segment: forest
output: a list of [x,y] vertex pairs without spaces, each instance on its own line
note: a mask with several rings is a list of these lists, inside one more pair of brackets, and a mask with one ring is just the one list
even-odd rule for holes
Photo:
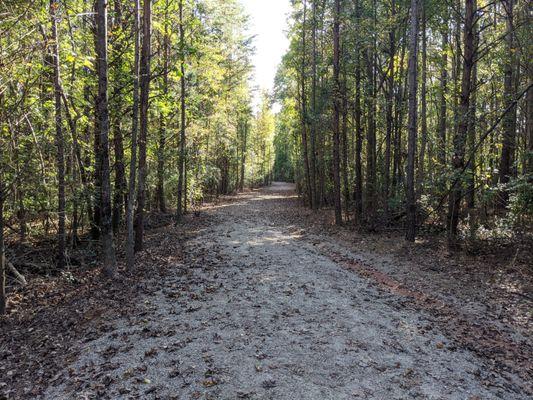
[[532,233],[533,104],[531,53],[531,9],[527,1],[356,1],[333,1],[305,1],[297,3],[290,33],[291,46],[278,73],[275,94],[282,106],[278,119],[277,176],[294,178],[308,206],[314,209],[333,205],[337,224],[352,221],[371,230],[379,230],[382,226],[404,224],[406,241],[414,241],[418,230],[426,225],[445,232],[451,249],[466,239],[515,238]]
[[[78,263],[73,252],[82,242],[102,248],[101,262],[104,273],[112,277],[116,271],[116,245],[122,241],[127,263],[131,268],[134,253],[143,249],[143,231],[147,211],[173,212],[177,223],[186,211],[199,209],[206,198],[230,193],[246,185],[256,186],[269,182],[274,156],[272,144],[274,124],[268,94],[262,94],[262,106],[252,115],[249,78],[252,71],[250,56],[253,50],[252,37],[246,33],[247,19],[237,1],[122,1],[50,1],[2,1],[0,92],[1,131],[0,160],[0,241],[2,256],[1,277],[16,270],[10,256],[10,244],[48,241],[50,256],[41,261],[53,267],[33,266],[48,272]],[[0,312],[5,310],[5,286],[0,290]]]
[[[450,259],[469,273],[487,254],[495,255],[491,265],[510,269],[510,283],[497,286],[517,295],[522,303],[512,312],[510,302],[502,305],[512,321],[490,331],[491,342],[467,343],[477,351],[513,373],[514,392],[494,392],[481,385],[471,398],[511,398],[532,393],[526,364],[531,352],[531,331],[518,339],[508,333],[515,321],[522,335],[531,328],[530,287],[532,269],[530,248],[533,243],[533,56],[531,2],[519,0],[290,0],[287,31],[288,49],[283,53],[271,91],[254,85],[255,35],[241,0],[0,0],[0,320],[12,327],[32,326],[16,344],[25,349],[41,311],[60,307],[57,298],[79,292],[77,297],[110,296],[101,304],[134,302],[146,279],[163,292],[178,285],[174,279],[194,279],[183,285],[183,294],[192,289],[191,301],[172,306],[194,314],[194,301],[225,287],[246,293],[249,281],[257,282],[253,292],[267,281],[234,271],[235,280],[212,274],[211,265],[248,265],[285,266],[289,275],[293,253],[309,264],[314,281],[304,281],[305,271],[294,277],[305,291],[322,277],[312,269],[324,261],[293,242],[318,228],[313,245],[336,266],[349,264],[332,244],[343,231],[353,244],[394,239],[406,251]],[[396,294],[420,301],[432,288],[410,291],[352,260],[349,268]],[[199,389],[225,387],[210,364]],[[33,392],[22,385],[11,393],[58,398],[66,393]],[[154,272],[153,268],[178,258],[178,272]],[[380,309],[372,320],[391,312],[381,297],[372,293]],[[423,305],[438,313],[455,314],[451,308],[436,306],[440,300]],[[123,393],[94,388],[97,398],[114,398]],[[260,383],[261,390],[274,390],[281,381],[269,378]],[[458,322],[476,333],[480,325],[466,317]],[[42,379],[47,382],[64,365],[58,361]],[[320,306],[302,302],[299,307],[313,315]],[[222,390],[210,398],[234,398],[235,392]],[[293,290],[270,286],[277,299]],[[465,360],[456,373],[469,377],[469,361]],[[251,250],[245,246],[265,246],[265,256]],[[205,271],[200,278],[180,264]],[[141,358],[153,357],[156,353],[143,348]],[[280,391],[277,398],[291,398],[291,391]],[[297,231],[303,218],[315,221]],[[219,331],[208,331],[218,344]],[[501,349],[496,357],[485,348]],[[262,352],[252,356],[263,362]],[[168,329],[156,320],[157,329]]]

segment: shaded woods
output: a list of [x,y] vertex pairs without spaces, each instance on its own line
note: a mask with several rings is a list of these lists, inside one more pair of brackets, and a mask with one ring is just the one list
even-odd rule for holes
[[531,23],[528,2],[511,0],[493,2],[455,1],[300,0],[294,3],[290,34],[291,45],[277,76],[276,96],[281,104],[279,138],[283,162],[276,166],[276,173],[293,176],[309,208],[334,207],[336,224],[351,223],[370,231],[381,231],[391,226],[404,229],[407,241],[414,241],[421,228],[446,232],[449,249],[459,249],[463,243],[491,239],[518,240],[530,237],[533,211],[533,157]]

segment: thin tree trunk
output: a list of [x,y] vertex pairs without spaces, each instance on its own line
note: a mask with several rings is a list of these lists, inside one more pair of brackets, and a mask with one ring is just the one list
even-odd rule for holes
[[464,166],[464,156],[470,106],[470,101],[472,69],[474,65],[474,29],[475,13],[474,0],[465,0],[464,34],[463,67],[461,83],[461,93],[459,105],[458,126],[454,139],[454,154],[452,160],[452,166],[455,176],[449,201],[448,218],[448,243],[450,248],[456,248],[458,237],[458,227],[463,185],[461,176]]
[[419,157],[418,162],[417,189],[420,194],[425,176],[425,165],[426,151],[428,139],[427,124],[427,44],[426,19],[426,6],[423,1],[421,4],[421,23],[422,45],[421,54],[422,61],[421,70],[421,116],[420,114],[421,122],[421,140]]
[[58,194],[58,230],[57,237],[58,243],[57,252],[57,266],[60,270],[64,268],[66,263],[66,257],[65,253],[66,247],[65,220],[65,210],[66,206],[65,193],[65,172],[64,149],[64,141],[62,127],[61,102],[60,70],[59,55],[59,40],[57,28],[57,19],[56,14],[59,4],[57,0],[50,0],[50,15],[52,26],[52,43],[53,75],[55,108],[55,139],[57,151]]
[[183,0],[180,0],[179,5],[179,26],[180,48],[180,65],[181,75],[180,80],[181,96],[180,119],[179,168],[177,202],[176,220],[180,223],[184,210],[183,204],[184,200],[184,191],[183,189],[185,185],[184,180],[186,162],[185,164],[186,125],[186,93],[185,70],[185,39],[183,13]]
[[243,191],[244,187],[245,172],[246,158],[247,147],[248,127],[248,122],[247,117],[246,115],[246,119],[243,124],[242,129],[242,140],[241,159],[240,178],[240,182],[239,186],[241,191]]
[[98,85],[98,95],[96,101],[97,119],[96,123],[99,134],[99,155],[101,178],[101,190],[100,194],[101,204],[101,224],[100,229],[102,248],[102,258],[104,275],[111,276],[115,275],[116,264],[112,223],[110,172],[109,157],[109,120],[108,97],[108,70],[107,47],[107,7],[106,0],[96,0],[96,29],[97,37],[96,42]]
[[442,171],[444,170],[447,162],[446,157],[447,129],[446,123],[447,119],[447,105],[446,98],[448,79],[448,23],[446,19],[442,35],[442,46],[441,50],[442,56],[442,62],[440,76],[441,83],[439,97],[439,112],[438,135],[439,144],[438,155],[439,165]]
[[21,173],[19,151],[19,139],[18,130],[14,130],[12,133],[12,138],[11,143],[12,145],[11,152],[13,156],[13,163],[15,168],[16,178],[13,190],[13,194],[15,199],[17,208],[16,215],[19,222],[19,232],[21,241],[25,241],[26,237],[27,227],[26,225],[25,214],[23,185]]
[[[159,116],[160,120],[159,139],[157,155],[157,188],[156,190],[157,202],[160,212],[166,213],[166,207],[164,183],[165,163],[166,139],[167,132],[166,128],[167,122],[165,113],[161,112]],[[168,11],[169,5],[167,0],[165,7],[165,21],[163,41],[163,94],[166,102],[169,86],[168,74],[169,72],[170,44],[170,39],[167,20],[168,20]]]
[[[187,214],[188,204],[188,172],[189,174],[188,166],[187,149],[185,152],[184,167],[183,172],[184,170],[183,191],[184,194],[183,199],[183,215]],[[228,174],[228,187],[229,185],[229,172]],[[227,189],[227,193],[229,193],[229,189]]]
[[358,51],[356,55],[356,71],[355,73],[356,77],[355,108],[354,112],[356,141],[355,146],[355,197],[354,201],[355,205],[355,214],[357,223],[361,223],[363,214],[363,179],[362,158],[363,136],[362,126],[361,95],[361,77],[360,52]]
[[349,220],[350,196],[348,169],[348,156],[349,150],[348,137],[347,135],[348,125],[347,80],[345,69],[343,67],[342,94],[342,112],[341,135],[342,154],[341,161],[342,178],[343,182],[342,186],[346,219]]
[[122,116],[122,109],[124,101],[120,79],[122,73],[121,69],[124,61],[123,57],[124,49],[123,40],[120,33],[124,25],[122,18],[122,7],[121,0],[115,0],[114,5],[114,14],[111,36],[113,40],[112,44],[113,52],[111,56],[114,65],[112,69],[111,81],[113,85],[112,98],[116,99],[110,104],[111,112],[111,129],[113,133],[114,161],[114,170],[115,176],[113,200],[112,225],[114,233],[118,233],[123,217],[124,208],[126,205],[126,185],[123,136],[121,126]]
[[[533,89],[529,89],[527,93],[527,113],[526,128],[528,140],[527,149],[527,166],[526,173],[533,174]],[[533,176],[531,178],[533,181]]]
[[[5,269],[6,265],[4,234],[4,213],[5,191],[6,191],[5,184],[3,180],[3,166],[2,162],[3,154],[3,148],[0,151],[0,315],[4,315],[6,310],[6,295],[5,291],[6,277]],[[0,94],[0,99],[2,96]]]
[[418,0],[411,0],[411,5],[410,16],[411,14],[409,41],[408,77],[409,93],[408,134],[407,186],[407,221],[406,240],[414,242],[416,234],[416,212],[417,208],[416,204],[415,183],[415,161],[417,150],[417,70],[418,44],[418,31],[419,5]]
[[377,210],[376,187],[376,112],[377,108],[376,89],[376,71],[377,67],[376,63],[377,43],[377,2],[374,0],[373,5],[373,30],[372,45],[366,54],[367,58],[366,62],[368,82],[367,105],[368,110],[367,115],[367,153],[366,196],[366,205],[365,209],[368,226],[371,230],[375,229],[376,216]]
[[144,217],[146,200],[147,154],[148,114],[150,82],[151,32],[151,0],[144,0],[143,7],[142,42],[140,66],[140,114],[139,153],[138,180],[137,187],[137,208],[135,218],[135,252],[141,251],[143,247],[144,225]]
[[316,178],[316,161],[317,153],[316,146],[317,124],[317,119],[318,115],[317,110],[317,51],[316,47],[317,15],[317,0],[313,0],[312,13],[312,94],[311,105],[312,109],[311,114],[311,127],[310,136],[311,146],[310,171],[311,191],[313,195],[311,199],[311,203],[312,209],[317,209],[319,204],[319,199]]
[[341,194],[340,173],[340,113],[342,105],[340,80],[339,76],[340,70],[340,22],[341,0],[335,0],[334,7],[333,38],[333,68],[334,82],[333,105],[334,109],[333,120],[333,160],[334,192],[335,222],[338,226],[342,224]]
[[452,61],[452,71],[453,93],[453,125],[454,135],[457,135],[457,132],[459,124],[459,106],[461,70],[462,55],[461,52],[461,21],[462,17],[460,12],[457,11],[461,9],[461,0],[454,0],[455,8],[455,16],[453,33],[454,47],[454,55]]
[[115,188],[113,204],[113,215],[112,220],[114,233],[117,233],[120,227],[125,203],[126,183],[124,159],[124,148],[122,132],[119,121],[115,121],[114,134],[113,140],[115,159],[114,171],[115,173]]
[[[389,32],[389,55],[388,88],[386,111],[386,128],[385,151],[384,161],[385,165],[384,181],[384,205],[385,219],[389,220],[389,206],[390,184],[391,156],[391,143],[393,124],[393,113],[394,91],[394,64],[396,48],[395,43],[395,26],[393,25]],[[391,19],[394,20],[396,15],[395,0],[391,0]]]
[[403,182],[403,168],[402,164],[403,154],[402,136],[403,124],[403,115],[406,84],[407,80],[404,76],[404,63],[406,48],[406,44],[407,39],[404,37],[401,52],[399,67],[397,91],[396,92],[396,102],[394,114],[394,150],[393,167],[392,190],[393,194],[397,195],[397,189]]
[[[93,177],[94,181],[93,196],[94,196],[93,203],[93,208],[91,232],[91,236],[94,241],[99,240],[101,236],[102,212],[101,208],[102,204],[101,194],[102,182],[102,173],[101,168],[102,164],[100,148],[101,148],[100,139],[100,129],[98,125],[99,116],[97,107],[94,107],[94,136],[93,140],[94,160],[94,173]],[[98,40],[96,36],[94,40]]]
[[307,137],[307,105],[305,79],[306,49],[306,34],[307,12],[307,1],[303,0],[303,11],[301,53],[302,51],[302,55],[300,68],[301,90],[301,131],[303,158],[307,191],[307,199],[309,206],[312,206],[313,193],[311,184],[309,155]]
[[140,0],[135,0],[134,15],[133,36],[135,41],[134,48],[133,81],[133,96],[132,119],[131,150],[131,157],[129,169],[128,195],[126,221],[127,229],[126,260],[127,267],[130,271],[134,265],[134,223],[133,225],[134,210],[137,156],[138,117],[139,111],[139,75],[140,53]]
[[[354,202],[355,222],[360,224],[362,222],[363,210],[363,184],[362,155],[363,135],[362,128],[361,91],[361,45],[359,36],[356,36],[355,61],[355,97],[354,102],[355,136],[355,187]],[[356,1],[355,8],[355,15],[357,26],[360,26],[361,13],[359,1]]]
[[[504,101],[506,106],[511,105],[516,95],[514,86],[516,70],[515,65],[515,57],[514,22],[513,17],[515,0],[506,0],[502,2],[506,15],[506,45],[507,57],[504,69]],[[516,124],[517,108],[515,104],[509,113],[507,113],[503,121],[503,138],[499,172],[499,182],[506,185],[514,174],[512,170],[515,158],[516,140]],[[508,199],[508,193],[504,190],[500,195],[500,200],[499,204],[502,208],[506,206]]]
[[[467,208],[473,210],[475,206],[476,165],[476,127],[477,121],[476,117],[477,107],[477,62],[472,67],[472,72],[470,94],[471,98],[470,103],[467,131],[467,137],[469,152],[468,179],[468,184],[466,200]],[[474,27],[474,54],[476,54],[479,42],[479,35],[475,26]],[[473,220],[474,216],[472,212],[470,215],[471,220],[469,224],[473,227],[475,224]],[[477,1],[474,0],[474,9],[477,9]]]

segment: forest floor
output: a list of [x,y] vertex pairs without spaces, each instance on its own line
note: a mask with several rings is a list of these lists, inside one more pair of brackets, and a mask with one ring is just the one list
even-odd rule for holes
[[292,185],[277,183],[267,188],[246,192],[205,207],[199,216],[191,214],[180,228],[170,225],[150,230],[136,272],[114,281],[103,281],[89,272],[69,283],[67,294],[43,294],[32,303],[42,304],[29,316],[2,322],[2,329],[12,329],[0,340],[0,389],[6,398],[85,399],[318,399],[524,399],[533,397],[533,361],[531,278],[531,266],[519,263],[516,256],[498,266],[485,257],[451,256],[427,243],[405,244],[398,235],[370,235],[332,226],[329,212],[314,213],[301,206]]

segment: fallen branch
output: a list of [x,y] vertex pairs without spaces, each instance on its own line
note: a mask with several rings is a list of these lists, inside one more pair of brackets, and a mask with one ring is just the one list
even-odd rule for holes
[[27,285],[27,281],[25,277],[20,273],[8,259],[4,257],[4,261],[9,271],[13,274],[15,278],[22,286],[26,286]]

